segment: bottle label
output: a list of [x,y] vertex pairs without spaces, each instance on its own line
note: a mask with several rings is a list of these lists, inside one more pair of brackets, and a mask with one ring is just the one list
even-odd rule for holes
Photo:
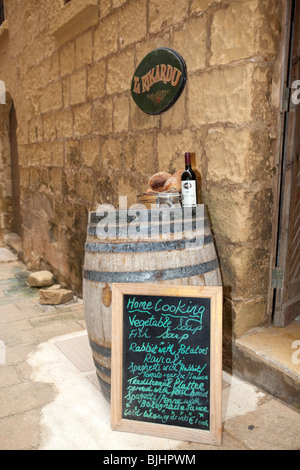
[[196,193],[196,181],[190,180],[188,181],[182,181],[181,183],[182,203],[183,206],[196,206],[197,202]]

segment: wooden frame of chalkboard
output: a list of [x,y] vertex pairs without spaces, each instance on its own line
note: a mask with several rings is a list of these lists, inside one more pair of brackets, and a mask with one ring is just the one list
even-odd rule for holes
[[222,435],[222,287],[214,286],[183,286],[130,283],[112,285],[112,352],[111,375],[111,424],[113,430],[149,435],[184,441],[200,442],[206,444],[221,445]]

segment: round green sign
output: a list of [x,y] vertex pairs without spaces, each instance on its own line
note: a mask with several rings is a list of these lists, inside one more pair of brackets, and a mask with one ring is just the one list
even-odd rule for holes
[[131,93],[134,100],[138,107],[145,113],[154,115],[159,114],[169,109],[179,97],[186,83],[186,64],[182,57],[174,50],[167,48],[157,48],[149,53],[140,63],[137,68],[132,79],[131,88]]

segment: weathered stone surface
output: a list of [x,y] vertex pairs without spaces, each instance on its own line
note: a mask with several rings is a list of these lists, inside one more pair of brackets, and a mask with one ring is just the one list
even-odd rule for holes
[[99,62],[90,66],[87,71],[88,76],[87,89],[88,98],[96,99],[105,96],[105,91],[106,69],[106,62],[103,60]]
[[155,33],[159,31],[163,26],[170,26],[177,23],[181,22],[187,17],[189,4],[180,0],[166,0],[164,3],[159,0],[152,0],[149,5],[149,25],[151,33]]
[[117,52],[118,48],[118,14],[113,15],[103,19],[97,28],[95,32],[94,47],[94,56],[95,62],[102,58],[112,53]]
[[75,53],[76,51],[75,60],[75,66],[77,69],[87,64],[92,62],[93,48],[93,40],[92,33],[91,31],[87,31],[87,32],[79,36],[75,39]]
[[174,49],[179,52],[186,62],[188,72],[204,68],[206,64],[206,55],[207,49],[206,42],[207,38],[206,19],[203,15],[186,23],[185,27],[175,31],[174,34]]
[[64,289],[41,289],[39,292],[40,295],[39,300],[40,303],[43,304],[57,305],[65,303],[72,300],[74,295],[72,291]]
[[0,247],[0,261],[2,262],[6,262],[17,261],[18,257],[6,248]]
[[[233,128],[219,127],[214,127],[209,129],[205,144],[205,149],[207,161],[207,172],[206,179],[214,181],[226,181],[236,184],[249,184],[249,189],[258,183],[262,185],[272,184],[271,165],[271,161],[272,155],[270,138],[266,132],[260,130],[252,131],[246,128],[232,127]],[[262,158],[263,154],[267,157]]]
[[248,331],[256,327],[263,327],[265,322],[265,317],[266,303],[262,298],[258,299],[245,301],[245,300],[235,302],[234,313],[235,311],[235,323],[233,332],[236,334],[236,337],[240,337]]
[[251,98],[252,80],[252,75],[254,71],[254,65],[248,64],[246,65],[240,65],[224,69],[215,68],[199,75],[194,75],[190,77],[189,94],[189,113],[191,124],[195,126],[209,123],[226,122],[241,122],[251,120],[252,102]]
[[107,93],[110,94],[115,93],[119,93],[123,91],[129,90],[131,85],[132,76],[134,72],[134,51],[130,48],[123,51],[117,56],[112,56],[108,61],[107,84]]
[[249,189],[239,188],[222,185],[215,185],[207,188],[204,202],[214,208],[210,212],[212,220],[213,229],[218,234],[228,239],[233,243],[240,243],[249,242],[254,244],[258,243],[262,243],[270,239],[271,223],[271,212],[270,210],[271,200],[270,196],[271,192],[268,188],[257,191],[252,191]]
[[50,396],[54,397],[55,395],[52,385],[37,382],[35,383],[23,382],[10,386],[10,394],[7,394],[5,388],[0,389],[0,418],[15,414],[22,413],[31,409],[39,407],[49,402]]
[[139,0],[135,0],[130,3],[126,9],[124,9],[122,13],[119,17],[119,25],[120,45],[124,47],[130,44],[140,41],[145,37],[147,30],[146,16],[147,14],[147,6],[145,2]]
[[80,103],[84,103],[86,100],[86,68],[78,70],[71,75],[70,84],[70,104],[73,105]]
[[24,412],[23,414],[11,415],[0,420],[0,432],[1,436],[0,450],[10,450],[15,451],[16,449],[21,450],[27,450],[36,447],[39,443],[40,438],[39,434],[39,424],[41,417],[41,412],[39,408],[35,408]]
[[223,0],[192,0],[191,8],[191,12],[194,13],[200,13],[204,11],[213,4],[221,2]]
[[224,260],[222,267],[223,280],[224,286],[230,286],[230,294],[231,298],[237,300],[253,298],[258,297],[263,298],[268,286],[269,279],[268,275],[269,269],[270,257],[268,248],[260,244],[254,249],[251,243],[234,244],[228,244],[228,238],[216,237],[216,243],[219,256]]
[[299,449],[300,437],[299,414],[291,409],[286,407],[276,400],[271,400],[260,406],[256,411],[248,413],[242,416],[236,417],[228,421],[225,426],[225,430],[233,436],[239,428],[239,438],[249,449],[266,450],[283,450],[287,448],[297,450]]
[[[106,2],[77,0],[66,5],[60,0],[40,2],[28,0],[25,7],[21,1],[6,2],[8,33],[0,39],[0,69],[9,93],[7,105],[0,108],[0,238],[13,227],[9,132],[10,95],[13,99],[18,121],[17,136],[20,176],[20,197],[23,228],[23,257],[29,270],[39,270],[46,266],[81,296],[82,270],[86,232],[86,213],[104,202],[113,203],[117,208],[119,195],[128,196],[128,204],[136,203],[136,195],[145,189],[149,175],[159,171],[175,171],[182,167],[184,151],[195,152],[195,167],[202,180],[199,190],[211,216],[220,251],[220,262],[228,290],[236,303],[241,298],[252,302],[252,296],[262,295],[271,238],[270,220],[274,169],[277,156],[274,152],[277,135],[278,99],[275,105],[271,98],[275,74],[274,61],[278,52],[282,14],[280,2],[252,0],[231,1],[211,0],[171,1],[113,0]],[[130,89],[133,74],[138,64],[151,50],[162,46],[175,48],[187,63],[188,80],[181,96],[171,109],[161,115],[151,116],[141,112],[132,100]],[[247,261],[252,267],[247,272]],[[239,315],[234,322],[242,321]]]
[[[230,61],[254,56],[260,54],[273,54],[276,50],[277,39],[274,33],[274,21],[278,14],[278,7],[274,1],[267,0],[263,4],[258,0],[247,0],[249,1],[234,2],[223,8],[218,9],[213,17],[211,36],[211,47],[212,51],[211,64],[221,64],[230,62]],[[268,22],[268,15],[273,18]],[[238,23],[239,27],[235,27]]]
[[61,47],[59,52],[60,58],[60,73],[62,76],[67,74],[72,73],[75,67],[75,47],[74,42],[68,42]]
[[129,100],[127,96],[117,96],[114,102],[114,111],[113,120],[114,128],[116,132],[123,132],[128,130],[129,118],[130,113],[129,112]]
[[31,287],[39,287],[50,286],[54,284],[54,278],[53,274],[49,271],[43,270],[44,271],[40,271],[33,273],[31,273],[28,278],[28,282]]
[[61,289],[61,285],[59,284],[55,284],[51,286],[47,289],[50,291],[54,290],[58,290]]

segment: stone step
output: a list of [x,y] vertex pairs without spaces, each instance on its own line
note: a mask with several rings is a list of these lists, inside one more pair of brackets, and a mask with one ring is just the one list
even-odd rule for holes
[[235,358],[233,368],[235,374],[256,385],[300,412],[300,322],[294,321],[285,328],[271,327],[241,338],[236,341],[234,354]]
[[5,244],[10,248],[14,250],[14,252],[19,256],[17,257],[22,258],[22,253],[23,249],[22,238],[17,234],[12,232],[4,235],[3,239]]

